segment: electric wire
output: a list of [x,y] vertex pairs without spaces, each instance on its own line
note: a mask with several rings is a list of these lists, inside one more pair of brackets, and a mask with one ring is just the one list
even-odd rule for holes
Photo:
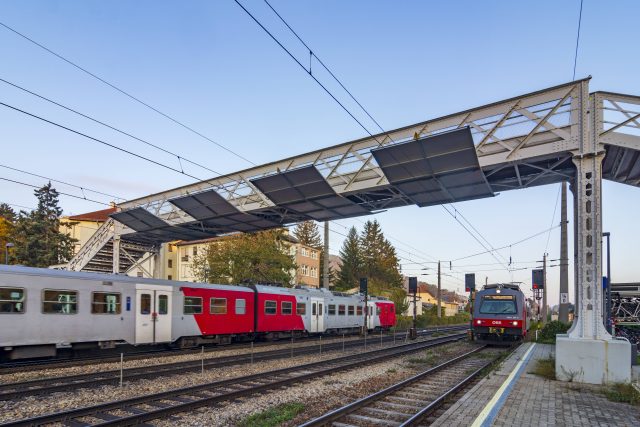
[[220,143],[210,138],[198,131],[166,113],[151,105],[143,101],[139,98],[124,90],[76,63],[59,54],[38,42],[4,23],[0,22],[0,26],[5,28],[51,54],[72,66],[115,90],[158,114],[204,139],[214,144],[220,148],[249,163],[254,166],[258,166],[243,156]]
[[[95,203],[107,206],[111,204],[103,202],[84,197],[82,197],[75,195],[59,191],[56,190],[59,194],[78,199],[83,200],[89,201]],[[40,186],[26,183],[8,178],[0,177],[0,181],[1,180],[17,184],[34,188],[39,189],[42,187]]]
[[581,22],[583,6],[583,0],[580,0],[580,10],[579,14],[578,27],[576,41],[575,53],[574,57],[573,78],[572,80],[575,80],[577,62],[579,43],[580,38]]
[[[378,122],[365,108],[326,65],[315,53],[299,35],[275,9],[267,0],[264,0],[268,6],[283,23],[295,36],[305,47],[309,51],[310,57],[315,57],[318,62],[342,88],[360,108],[376,125],[377,127],[391,139],[390,135],[385,130]],[[310,67],[309,73],[311,73],[311,65]]]
[[293,60],[328,94],[356,123],[380,145],[382,144],[362,123],[361,121],[356,118],[354,114],[350,111],[328,90],[326,86],[321,83],[311,72],[307,71],[306,67],[277,39],[262,23],[237,0],[233,0],[248,16],[252,18],[254,22],[268,34],[270,38],[280,46],[289,56]]
[[126,198],[121,197],[106,193],[96,190],[85,187],[80,186],[63,181],[44,176],[23,170],[5,165],[1,164],[0,163],[0,167],[12,170],[18,172],[37,177],[45,179],[51,182],[54,182],[77,188],[83,191],[85,190],[94,193],[121,200],[126,200]]
[[0,81],[24,92],[32,95],[59,107],[85,118],[117,132],[154,148],[177,158],[178,162],[185,161],[196,166],[204,169],[217,175],[221,175],[221,173],[201,164],[166,149],[129,133],[81,112],[60,103],[16,84],[8,81],[0,77]]

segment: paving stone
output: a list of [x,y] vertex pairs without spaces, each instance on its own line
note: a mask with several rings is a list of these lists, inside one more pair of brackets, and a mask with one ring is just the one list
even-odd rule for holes
[[[553,356],[554,345],[537,344],[528,363],[506,399],[504,405],[495,418],[493,426],[513,426],[524,427],[561,426],[584,427],[601,426],[640,427],[640,408],[607,400],[601,393],[601,388],[597,386],[548,380],[530,373],[538,360]],[[436,420],[432,426],[470,426],[523,356],[528,346],[521,346],[508,359],[503,362],[501,367],[480,381]]]

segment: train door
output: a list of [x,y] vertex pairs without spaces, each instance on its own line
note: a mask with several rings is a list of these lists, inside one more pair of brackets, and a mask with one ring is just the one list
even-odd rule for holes
[[163,286],[136,285],[136,313],[135,340],[136,344],[162,343],[171,341],[171,287]]
[[324,332],[324,299],[318,298],[310,298],[311,308],[311,328],[310,332],[313,333]]
[[377,323],[376,320],[376,316],[378,315],[376,311],[376,307],[375,303],[369,302],[367,308],[368,312],[367,321],[367,328],[369,329],[373,329],[375,328]]

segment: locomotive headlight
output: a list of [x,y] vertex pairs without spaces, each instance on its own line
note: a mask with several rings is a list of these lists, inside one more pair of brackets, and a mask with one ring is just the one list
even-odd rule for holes
[[518,323],[517,321],[513,321],[512,323],[515,327],[516,325],[517,327]]
[[481,320],[477,320],[476,322],[479,326],[481,324]]

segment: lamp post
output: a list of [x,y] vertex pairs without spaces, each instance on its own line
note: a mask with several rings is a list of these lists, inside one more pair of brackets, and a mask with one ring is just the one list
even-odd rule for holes
[[9,254],[9,248],[13,248],[15,246],[14,243],[10,242],[7,242],[5,245],[5,264],[8,265],[9,263],[8,252]]

